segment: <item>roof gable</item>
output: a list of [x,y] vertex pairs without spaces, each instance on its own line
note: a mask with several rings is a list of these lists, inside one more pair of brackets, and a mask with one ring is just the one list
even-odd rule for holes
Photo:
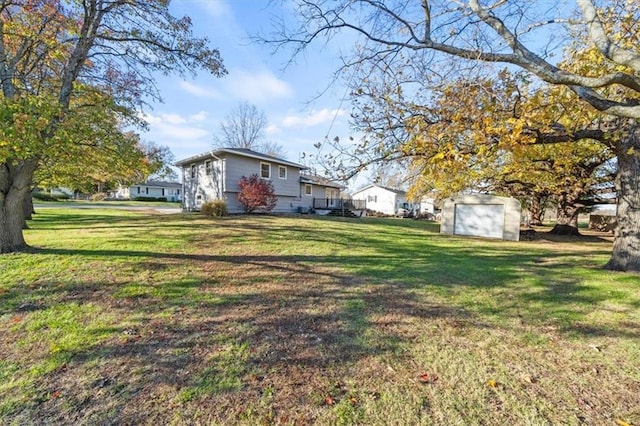
[[132,185],[133,186],[141,186],[154,187],[175,188],[181,188],[183,184],[176,182],[154,181],[146,181],[148,182],[144,182]]
[[344,189],[344,186],[339,184],[324,177],[319,176],[315,175],[301,174],[300,177],[300,182],[302,183],[311,184],[319,186],[331,187],[335,188]]
[[244,157],[253,158],[258,160],[271,162],[297,168],[301,170],[306,168],[305,166],[273,156],[244,148],[222,148],[210,151],[178,161],[174,164],[177,166],[186,166],[196,162],[202,161],[209,158],[224,158],[230,154]]
[[372,188],[378,188],[395,194],[402,195],[406,195],[406,191],[398,190],[390,188],[375,184],[370,184],[354,192],[354,195],[358,194]]

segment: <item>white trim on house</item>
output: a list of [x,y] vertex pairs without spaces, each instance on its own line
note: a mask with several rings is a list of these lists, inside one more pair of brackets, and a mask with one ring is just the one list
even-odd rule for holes
[[[260,163],[260,167],[259,174],[260,178],[265,179],[271,179],[271,163],[261,161]],[[264,176],[264,170],[263,166],[265,166],[265,164],[268,168],[268,175],[266,176]]]
[[[288,171],[286,166],[278,165],[278,178],[284,180],[286,180],[287,179]],[[284,173],[281,172],[285,171],[284,172]]]
[[[269,179],[274,188],[277,201],[273,213],[309,212],[314,209],[314,200],[328,197],[338,199],[342,186],[323,177],[303,174],[305,166],[246,149],[219,149],[178,161],[176,165],[182,168],[184,175],[188,175],[191,165],[196,165],[195,178],[183,178],[183,209],[188,210],[198,210],[203,202],[218,199],[225,200],[229,213],[243,213],[242,207],[238,200],[239,189],[238,184],[239,179],[256,174],[263,179]],[[211,161],[211,175],[206,175],[206,161]],[[328,193],[325,188],[331,189]]]
[[309,197],[313,196],[313,186],[310,184],[304,184],[304,196],[309,196]]

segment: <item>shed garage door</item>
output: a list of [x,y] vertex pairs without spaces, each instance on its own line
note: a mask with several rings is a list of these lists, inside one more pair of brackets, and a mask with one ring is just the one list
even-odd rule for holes
[[456,204],[455,208],[454,223],[454,234],[460,235],[475,236],[494,238],[503,238],[504,224],[504,205],[500,204]]

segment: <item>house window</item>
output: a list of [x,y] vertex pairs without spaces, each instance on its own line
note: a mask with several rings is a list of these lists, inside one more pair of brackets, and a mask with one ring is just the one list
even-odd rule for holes
[[140,194],[141,191],[139,185],[137,188],[137,194]]
[[312,194],[312,185],[308,184],[305,184],[304,189],[304,195],[309,196],[313,195]]
[[148,194],[149,192],[149,188],[147,187],[145,187],[145,194],[149,195]]
[[205,160],[205,174],[207,175],[211,175],[212,171],[211,166],[211,160],[207,160],[206,162]]
[[370,195],[368,196],[367,197],[367,202],[377,202],[377,195]]
[[176,195],[180,195],[180,189],[176,189],[175,192]]
[[197,165],[193,164],[191,166],[191,173],[190,171],[191,177],[192,179],[196,177],[196,166]]
[[270,179],[271,177],[271,168],[270,163],[265,163],[261,162],[260,165],[260,177],[266,179]]
[[162,192],[162,196],[165,196],[165,190],[163,187],[161,191]]
[[287,167],[283,166],[279,166],[278,169],[278,175],[279,179],[287,179]]

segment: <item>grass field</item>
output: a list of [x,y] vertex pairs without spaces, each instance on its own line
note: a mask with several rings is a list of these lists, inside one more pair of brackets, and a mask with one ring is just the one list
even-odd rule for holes
[[596,237],[559,240],[541,239],[519,243],[440,236],[436,224],[411,220],[373,219],[344,220],[315,217],[234,217],[210,219],[197,215],[164,215],[117,210],[45,209],[36,215],[26,236],[36,253],[0,256],[0,424],[364,424],[368,425],[539,424],[640,425],[640,275],[602,271],[612,246],[608,239]]

